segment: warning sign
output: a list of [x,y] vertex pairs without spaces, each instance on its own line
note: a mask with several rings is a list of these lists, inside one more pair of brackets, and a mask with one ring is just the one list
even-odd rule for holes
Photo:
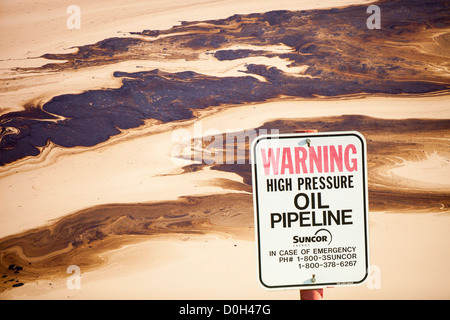
[[255,139],[251,147],[256,239],[257,245],[259,282],[267,289],[311,289],[332,286],[361,284],[368,276],[369,259],[368,254],[368,200],[366,154],[366,145],[364,137],[359,132],[327,132],[319,133],[271,135],[263,135]]

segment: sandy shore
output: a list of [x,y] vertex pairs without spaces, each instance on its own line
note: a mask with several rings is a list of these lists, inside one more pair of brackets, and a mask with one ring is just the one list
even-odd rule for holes
[[[76,148],[66,149],[55,147],[44,157],[28,159],[3,169],[0,190],[8,201],[0,203],[0,237],[40,226],[63,215],[96,205],[112,203],[131,203],[151,201],[172,200],[184,195],[196,195],[223,192],[222,187],[206,185],[209,180],[220,178],[241,182],[242,178],[235,174],[209,170],[181,175],[172,175],[191,162],[180,162],[172,157],[172,151],[179,142],[172,130],[154,134],[154,128],[144,129],[131,132],[94,148]],[[449,97],[411,98],[385,98],[384,97],[348,100],[306,101],[285,101],[229,108],[198,121],[187,121],[176,126],[190,133],[191,137],[198,135],[206,135],[213,130],[221,132],[244,130],[257,127],[272,119],[308,118],[319,117],[323,115],[360,114],[374,117],[399,119],[404,118],[450,118]],[[433,176],[442,178],[443,184],[447,184],[448,166],[430,167]],[[171,124],[167,127],[174,129]]]
[[[181,4],[176,0],[169,1],[159,0],[131,2],[125,4],[121,1],[76,1],[81,11],[81,29],[69,29],[65,24],[70,15],[65,12],[72,3],[65,1],[54,1],[50,4],[44,1],[27,1],[19,3],[12,1],[4,1],[1,6],[0,19],[0,79],[2,98],[0,102],[0,112],[22,110],[25,103],[45,101],[55,95],[105,87],[112,88],[118,86],[120,81],[112,77],[112,72],[118,70],[131,72],[136,71],[136,64],[131,61],[118,66],[113,70],[107,67],[98,68],[87,73],[76,71],[76,75],[66,74],[24,75],[15,71],[14,68],[37,67],[55,61],[39,58],[46,53],[68,53],[76,51],[75,47],[94,43],[112,37],[129,37],[131,32],[138,32],[144,30],[163,30],[178,25],[183,21],[199,21],[224,18],[237,14],[245,14],[275,10],[303,10],[369,3],[374,1],[362,0],[354,0],[302,1],[288,0],[281,3],[276,1],[262,1],[253,0],[244,2],[233,0],[222,1],[196,0]],[[162,66],[151,62],[149,68],[157,68]],[[139,62],[140,67],[148,65],[144,62]],[[42,37],[49,34],[45,41],[41,41]]]
[[[54,1],[50,3],[43,1],[24,2],[6,1],[2,2],[0,26],[2,37],[0,44],[1,60],[11,59],[16,66],[27,63],[26,59],[39,56],[46,53],[65,52],[72,47],[96,42],[110,37],[121,36],[130,32],[148,29],[159,30],[168,29],[175,25],[179,25],[181,21],[200,21],[224,18],[236,14],[245,14],[275,10],[301,10],[370,3],[374,1],[362,0],[331,0],[318,2],[310,0],[303,1],[287,0],[282,2],[249,0],[244,3],[240,1],[232,0],[217,2],[206,0],[198,0],[186,2],[155,0],[123,3],[122,1],[108,1],[104,0],[94,2],[81,0],[76,2],[81,10],[81,28],[71,30],[67,28],[66,21],[69,17],[65,10],[73,3],[65,1]],[[39,41],[44,34],[52,34],[44,41]]]
[[[85,210],[101,209],[112,204],[136,206],[176,200],[182,197],[192,197],[234,194],[250,196],[243,177],[237,173],[205,167],[185,173],[183,168],[194,162],[173,157],[174,148],[180,147],[176,133],[181,132],[192,138],[256,128],[272,120],[308,119],[345,115],[361,115],[383,119],[450,119],[450,96],[398,97],[343,97],[331,99],[305,99],[283,98],[272,101],[196,111],[197,119],[161,124],[151,121],[139,128],[127,130],[103,143],[90,148],[84,147],[64,148],[51,144],[38,157],[29,157],[0,168],[0,195],[5,201],[0,201],[0,240],[6,241],[34,229],[49,234],[56,230],[55,223]],[[237,76],[245,63],[258,63],[274,66],[288,73],[302,73],[303,67],[289,68],[287,59],[260,57],[220,63],[206,56],[196,61],[128,61],[64,73],[19,73],[14,67],[39,66],[50,61],[36,58],[45,53],[68,53],[75,46],[90,44],[109,37],[122,37],[133,31],[167,29],[185,20],[192,21],[225,18],[232,15],[283,9],[296,10],[333,7],[354,4],[367,4],[373,1],[334,0],[324,1],[235,1],[192,1],[181,6],[178,1],[158,1],[131,3],[77,1],[82,10],[82,30],[68,30],[65,23],[67,3],[61,0],[52,4],[4,2],[1,7],[0,74],[1,93],[0,114],[23,109],[30,102],[41,103],[61,93],[76,93],[95,88],[118,88],[122,80],[111,75],[115,70],[133,72],[158,68],[171,72],[190,70],[212,76]],[[189,222],[176,220],[183,216],[179,212],[168,217],[163,215],[150,222],[157,225],[173,218],[183,232],[123,235],[119,224],[126,220],[131,226],[137,217],[130,215],[106,215],[105,226],[117,233],[112,245],[102,248],[103,233],[93,240],[94,256],[87,256],[100,264],[95,268],[81,267],[81,289],[68,289],[65,268],[58,265],[58,273],[40,274],[39,280],[26,282],[23,286],[0,292],[1,299],[299,299],[298,291],[267,292],[258,286],[256,275],[256,254],[253,229],[247,225],[248,215],[232,221],[233,215],[214,216],[216,224],[197,214],[191,234]],[[372,273],[368,283],[358,287],[325,289],[325,299],[450,299],[450,279],[446,274],[450,267],[448,207],[443,204],[440,209],[375,211],[370,213],[370,240]],[[450,162],[448,129],[428,138],[437,143],[427,149],[424,158],[411,159],[407,153],[393,156],[375,172],[374,188],[386,180],[390,187],[403,188],[407,186],[419,193],[450,192]],[[18,237],[16,251],[27,261],[46,262],[38,251],[56,255],[61,251],[70,251],[76,244],[48,253],[38,245],[37,255],[29,258]],[[42,35],[52,33],[48,41],[40,41]],[[286,50],[281,44],[270,51]],[[410,143],[418,139],[411,132]],[[210,211],[200,206],[199,213]],[[64,231],[71,230],[72,225],[68,224]],[[1,262],[6,251],[0,253]]]
[[[0,295],[2,299],[195,299],[203,300],[216,299],[252,299],[256,300],[291,299],[299,299],[299,292],[295,290],[268,292],[257,285],[255,242],[251,241],[228,238],[218,235],[194,236],[181,235],[176,237],[160,237],[135,244],[104,254],[103,258],[108,259],[106,265],[96,271],[84,272],[81,268],[81,281],[79,289],[68,289],[67,282],[70,274],[65,278],[38,281]],[[450,219],[446,214],[420,213],[399,214],[393,213],[373,212],[370,216],[370,229],[371,271],[369,279],[364,285],[353,287],[325,288],[324,298],[329,300],[338,299],[448,299],[450,295],[450,285],[449,278],[445,276],[450,264],[447,252],[450,242],[447,236]]]
[[[8,195],[9,202],[2,204],[2,225],[3,235],[40,226],[60,217],[61,213],[70,213],[80,208],[79,203],[85,208],[103,203],[131,203],[161,200],[171,200],[183,195],[219,194],[232,191],[207,183],[215,178],[243,181],[241,177],[235,174],[212,170],[203,170],[177,176],[182,164],[175,164],[170,157],[172,131],[160,133],[119,138],[115,143],[107,143],[91,151],[53,149],[48,156],[32,166],[23,165],[15,168],[17,172],[2,176],[2,193]],[[253,235],[250,230],[245,240],[212,236],[170,236],[147,240],[100,254],[108,262],[99,269],[82,273],[82,290],[68,290],[64,278],[39,281],[1,294],[5,299],[87,299],[101,297],[107,299],[123,298],[164,299],[218,299],[230,297],[238,299],[298,299],[297,291],[266,292],[256,283],[256,266]],[[445,213],[396,213],[370,212],[370,225],[371,264],[381,273],[372,275],[374,283],[355,288],[335,288],[325,291],[328,299],[449,298],[448,285],[438,287],[433,284],[441,280],[450,264],[446,254],[448,246],[447,232],[450,221]],[[315,117],[325,114],[351,114],[358,110],[360,114],[381,117],[396,105],[397,112],[392,116],[399,119],[413,117],[448,118],[448,97],[403,100],[398,98],[370,98],[358,100],[283,102],[283,112],[277,112],[276,118]],[[252,128],[274,118],[274,109],[281,110],[276,102],[258,106],[259,112],[251,117],[253,106],[236,107],[205,117],[202,122],[204,132],[216,126],[218,130]],[[434,155],[422,161],[407,161],[390,169],[398,178],[411,179],[428,190],[431,184],[448,190],[448,158]],[[192,120],[182,127],[196,135]],[[183,283],[180,289],[172,290],[179,283]],[[108,172],[125,173],[112,176]],[[111,290],[119,285],[123,290]],[[304,104],[305,108],[298,108],[298,104]]]
[[67,289],[66,279],[52,280],[50,286],[49,281],[40,281],[29,286],[18,288],[9,294],[2,295],[3,298],[26,299],[168,299],[198,299],[202,300],[215,299],[280,299],[298,299],[298,292],[290,291],[271,293],[261,290],[256,281],[256,275],[254,242],[243,240],[225,238],[219,235],[193,236],[180,235],[179,237],[166,237],[154,239],[129,246],[107,253],[104,257],[108,259],[108,264],[96,271],[82,273],[81,289]]
[[404,161],[394,168],[388,173],[401,179],[406,179],[405,183],[413,187],[420,187],[428,189],[435,188],[442,190],[449,190],[450,186],[450,179],[449,160],[435,153],[427,155],[426,160],[420,161]]

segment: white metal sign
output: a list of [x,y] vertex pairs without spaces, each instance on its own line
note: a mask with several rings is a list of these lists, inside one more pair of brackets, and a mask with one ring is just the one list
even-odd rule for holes
[[366,145],[364,137],[359,132],[326,132],[320,133],[267,135],[259,136],[253,141],[251,149],[253,184],[253,191],[258,262],[258,273],[260,285],[268,289],[311,289],[332,286],[361,284],[367,278],[369,265],[368,242],[368,198],[366,156]]

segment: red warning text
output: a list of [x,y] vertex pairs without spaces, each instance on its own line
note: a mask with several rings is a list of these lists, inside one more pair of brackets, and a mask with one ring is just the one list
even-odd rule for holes
[[340,145],[319,146],[303,147],[264,148],[260,149],[265,175],[282,175],[306,173],[320,173],[347,172],[358,171],[357,162],[357,148],[352,144],[345,145]]

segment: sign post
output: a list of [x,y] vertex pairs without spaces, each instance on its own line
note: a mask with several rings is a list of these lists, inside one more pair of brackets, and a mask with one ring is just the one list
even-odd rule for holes
[[[322,288],[317,288],[319,289],[310,289],[300,290],[300,300],[322,300],[323,298],[324,293]],[[319,131],[317,130],[295,130],[295,133],[316,133]]]
[[[269,290],[300,289],[304,298],[315,294],[322,295],[324,287],[362,284],[367,278],[369,265],[368,242],[368,204],[366,143],[364,137],[357,132],[334,132],[312,133],[302,133],[258,136],[253,142],[251,147],[254,207],[255,211],[255,227],[258,263],[258,278],[260,285]],[[319,289],[313,293],[304,290]]]

